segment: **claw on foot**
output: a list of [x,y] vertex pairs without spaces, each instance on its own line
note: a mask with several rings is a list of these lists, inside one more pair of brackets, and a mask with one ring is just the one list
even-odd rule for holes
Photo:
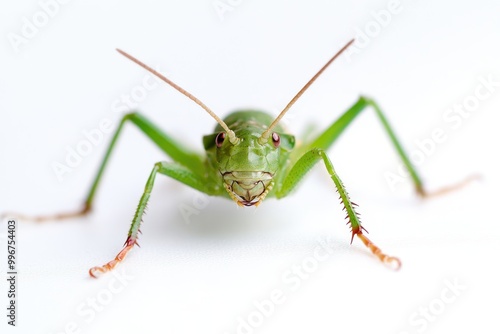
[[358,236],[365,245],[365,246],[369,248],[373,254],[379,258],[383,263],[388,265],[391,268],[395,270],[399,270],[401,266],[401,262],[399,258],[387,255],[382,252],[380,248],[376,246],[373,242],[360,232],[359,231],[356,235]]
[[117,264],[121,262],[134,245],[138,245],[137,240],[130,237],[128,237],[126,241],[123,249],[119,252],[115,258],[102,266],[96,266],[89,269],[89,275],[94,278],[98,278],[101,275],[115,268]]

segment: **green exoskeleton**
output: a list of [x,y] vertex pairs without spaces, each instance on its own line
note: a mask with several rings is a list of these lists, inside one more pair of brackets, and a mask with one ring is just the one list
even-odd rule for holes
[[286,133],[279,123],[283,116],[324,70],[347,48],[355,41],[351,40],[326,63],[295,96],[275,119],[265,112],[253,110],[243,110],[234,112],[222,120],[198,99],[156,71],[121,50],[117,50],[123,55],[152,73],[200,106],[212,116],[218,123],[213,133],[203,137],[203,144],[206,152],[205,156],[186,149],[139,113],[135,112],[126,114],[121,121],[113,137],[81,210],[52,216],[34,218],[39,220],[68,218],[86,214],[91,210],[95,193],[124,124],[130,122],[136,126],[173,160],[163,161],[154,164],[134,216],[123,248],[114,259],[103,265],[94,267],[88,271],[92,277],[113,269],[137,243],[144,211],[150,196],[157,174],[163,174],[210,196],[222,196],[233,200],[240,206],[258,206],[266,198],[274,197],[278,199],[286,197],[317,162],[322,161],[338,192],[352,233],[351,244],[355,235],[383,262],[399,269],[401,261],[396,257],[386,255],[366,237],[356,209],[357,205],[350,198],[332,163],[325,152],[361,112],[370,106],[375,112],[397,153],[408,170],[418,194],[422,196],[426,196],[421,179],[412,165],[386,118],[377,104],[369,98],[360,97],[357,102],[326,129],[322,134],[298,146],[294,136]]

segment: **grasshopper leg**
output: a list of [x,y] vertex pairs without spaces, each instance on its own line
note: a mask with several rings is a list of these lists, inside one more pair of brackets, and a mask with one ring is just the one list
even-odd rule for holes
[[380,248],[364,235],[363,231],[367,232],[362,225],[358,214],[356,210],[357,204],[352,202],[341,180],[335,170],[332,163],[323,149],[315,148],[305,153],[291,168],[280,185],[276,195],[278,199],[284,197],[290,193],[305,175],[319,160],[323,160],[325,166],[330,176],[334,183],[340,198],[343,208],[347,213],[346,218],[352,230],[351,243],[356,235],[363,243],[379,260],[397,270],[401,267],[401,261],[396,257],[385,254]]
[[365,110],[370,108],[374,111],[397,154],[400,158],[403,164],[407,170],[414,185],[417,195],[424,198],[445,194],[463,187],[470,182],[479,178],[477,175],[470,176],[462,181],[447,187],[433,191],[429,191],[424,187],[422,179],[413,165],[391,125],[379,106],[375,101],[365,96],[361,96],[356,103],[343,114],[322,133],[312,140],[307,142],[302,149],[298,151],[297,159],[304,153],[314,148],[318,148],[326,150],[334,144],[337,139],[351,123],[354,120]]
[[0,215],[0,220],[7,216],[12,217],[39,222],[54,220],[62,220],[84,216],[91,211],[96,192],[112,153],[115,150],[116,144],[125,124],[129,122],[133,124],[147,136],[163,151],[175,161],[185,166],[195,173],[200,175],[204,173],[203,159],[201,155],[188,149],[165,133],[152,122],[138,112],[132,112],[125,115],[121,120],[114,134],[105,154],[82,207],[78,210],[49,215],[30,216],[13,212],[4,213]]
[[116,265],[122,261],[133,247],[138,244],[137,240],[145,209],[149,200],[154,184],[156,176],[159,173],[168,176],[181,182],[193,188],[208,194],[210,193],[207,183],[204,177],[175,162],[157,162],[154,166],[146,183],[144,191],[141,197],[129,229],[126,241],[121,251],[112,260],[101,266],[92,267],[89,271],[90,275],[95,278],[99,275],[107,272],[113,269]]
[[156,163],[146,184],[145,190],[141,198],[132,223],[124,246],[114,259],[103,265],[94,267],[89,270],[89,274],[93,277],[111,270],[122,261],[137,242],[138,234],[143,214],[153,186],[155,176],[159,172],[206,194],[213,195],[216,190],[205,179],[205,168],[202,156],[186,148],[180,143],[176,141],[139,113],[133,111],[123,117],[111,140],[82,208],[76,211],[44,216],[30,216],[14,213],[7,213],[0,215],[0,217],[13,216],[24,219],[37,221],[56,220],[79,217],[88,214],[91,210],[95,194],[120,134],[124,127],[125,123],[130,122],[136,126],[163,151],[175,161],[173,162],[160,162]]

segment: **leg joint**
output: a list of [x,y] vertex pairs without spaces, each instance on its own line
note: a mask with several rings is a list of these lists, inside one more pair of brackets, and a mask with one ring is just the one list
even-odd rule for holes
[[139,112],[135,111],[131,111],[127,113],[126,113],[123,118],[122,121],[130,120],[130,119],[134,118],[139,115]]
[[358,100],[360,102],[362,102],[368,105],[371,105],[373,102],[374,101],[370,98],[366,96],[362,95],[361,95]]

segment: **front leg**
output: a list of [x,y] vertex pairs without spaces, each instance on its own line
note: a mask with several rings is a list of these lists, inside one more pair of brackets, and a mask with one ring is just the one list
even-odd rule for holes
[[323,149],[316,148],[305,153],[295,164],[284,178],[282,183],[278,187],[276,198],[282,198],[289,194],[310,169],[321,159],[322,159],[329,174],[333,181],[340,196],[341,201],[347,214],[346,217],[351,228],[352,233],[351,240],[351,244],[355,235],[369,248],[371,252],[383,262],[390,265],[395,269],[399,269],[401,265],[401,261],[396,257],[390,256],[385,254],[372,242],[363,234],[363,231],[367,232],[362,226],[357,212],[356,211],[357,204],[352,202],[341,180],[335,171],[333,165]]
[[103,265],[93,267],[89,270],[89,274],[95,278],[100,274],[102,274],[111,270],[127,256],[128,252],[137,244],[138,235],[142,221],[142,218],[153,188],[155,179],[157,173],[163,174],[171,177],[193,188],[208,194],[212,193],[204,177],[176,163],[164,162],[157,162],[154,166],[146,183],[144,192],[140,200],[131,224],[123,249],[118,253],[114,259]]

